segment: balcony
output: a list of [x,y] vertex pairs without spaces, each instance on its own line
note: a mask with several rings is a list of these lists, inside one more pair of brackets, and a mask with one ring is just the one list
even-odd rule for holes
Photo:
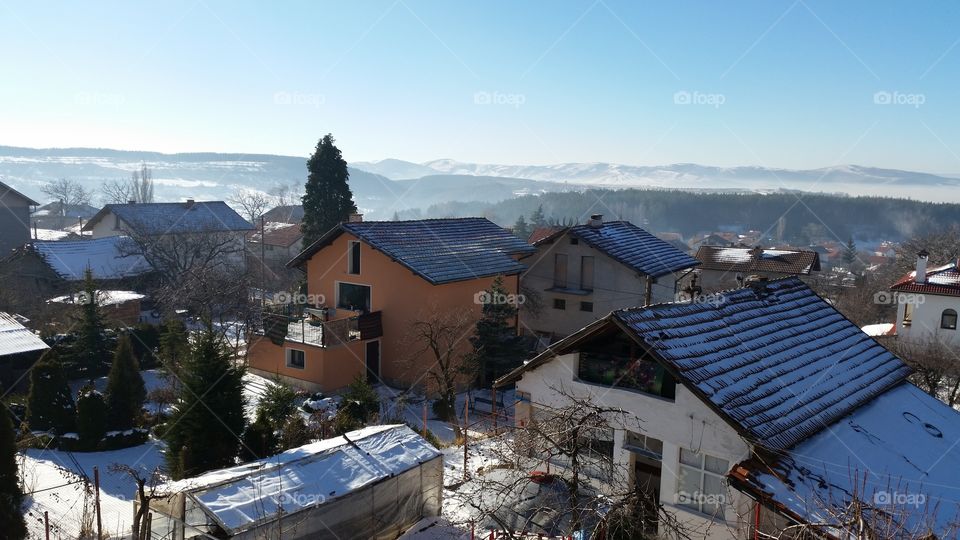
[[365,314],[346,310],[337,310],[337,314],[333,320],[324,320],[327,316],[318,310],[307,309],[303,315],[295,316],[273,313],[264,313],[260,327],[252,329],[254,334],[266,336],[277,345],[281,345],[285,342],[302,344],[325,348],[338,346],[354,341],[370,339],[382,336],[379,311]]

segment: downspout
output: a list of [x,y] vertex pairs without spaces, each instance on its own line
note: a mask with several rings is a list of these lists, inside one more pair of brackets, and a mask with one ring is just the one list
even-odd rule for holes
[[652,301],[652,292],[653,278],[649,275],[645,275],[645,293],[644,306],[649,306]]

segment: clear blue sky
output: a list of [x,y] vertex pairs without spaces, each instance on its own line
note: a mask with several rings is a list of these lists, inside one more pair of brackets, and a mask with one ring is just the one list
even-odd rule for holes
[[605,161],[635,164],[695,163],[803,168],[848,163],[939,172],[960,172],[960,4],[859,1],[649,2],[452,2],[407,0],[359,2],[59,2],[1,2],[0,9],[0,144],[38,147],[87,146],[166,151],[223,151],[307,155],[322,133],[333,132],[349,162],[393,157],[415,161],[443,158],[496,163],[535,163]]

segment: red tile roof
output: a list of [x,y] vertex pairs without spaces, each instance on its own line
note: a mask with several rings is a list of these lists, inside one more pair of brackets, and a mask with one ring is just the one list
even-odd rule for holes
[[960,271],[956,262],[926,270],[926,283],[915,283],[915,271],[911,271],[890,287],[893,291],[951,296],[960,296]]

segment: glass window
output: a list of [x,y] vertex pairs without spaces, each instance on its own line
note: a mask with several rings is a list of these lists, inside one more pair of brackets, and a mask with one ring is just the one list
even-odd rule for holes
[[337,308],[369,312],[371,305],[371,290],[369,286],[346,283],[338,283],[338,299]]
[[578,370],[578,376],[581,380],[609,386],[639,390],[654,395],[671,399],[675,399],[675,381],[660,364],[652,360],[642,359],[635,359],[607,354],[587,352],[581,352]]
[[727,490],[725,476],[729,469],[729,462],[725,460],[687,449],[681,447],[680,454],[679,480],[677,490],[676,502],[680,505],[702,513],[723,518],[723,506],[726,501]]
[[583,290],[593,290],[594,284],[594,257],[590,256],[581,256],[580,289]]
[[663,444],[661,440],[650,437],[643,434],[627,431],[625,437],[625,442],[624,446],[627,450],[641,454],[658,460],[662,460]]
[[567,278],[567,254],[555,254],[554,279],[554,288],[566,288],[568,283]]
[[581,301],[580,304],[580,310],[586,312],[593,312],[593,302]]
[[302,369],[305,367],[305,351],[294,349],[286,349],[286,363],[287,367]]
[[943,311],[941,318],[941,328],[946,329],[956,330],[957,328],[958,315],[956,311],[952,309],[948,309]]
[[360,274],[361,263],[360,256],[360,241],[351,241],[348,245],[348,274]]
[[566,306],[565,299],[555,298],[553,301],[553,305],[554,309],[565,310]]

